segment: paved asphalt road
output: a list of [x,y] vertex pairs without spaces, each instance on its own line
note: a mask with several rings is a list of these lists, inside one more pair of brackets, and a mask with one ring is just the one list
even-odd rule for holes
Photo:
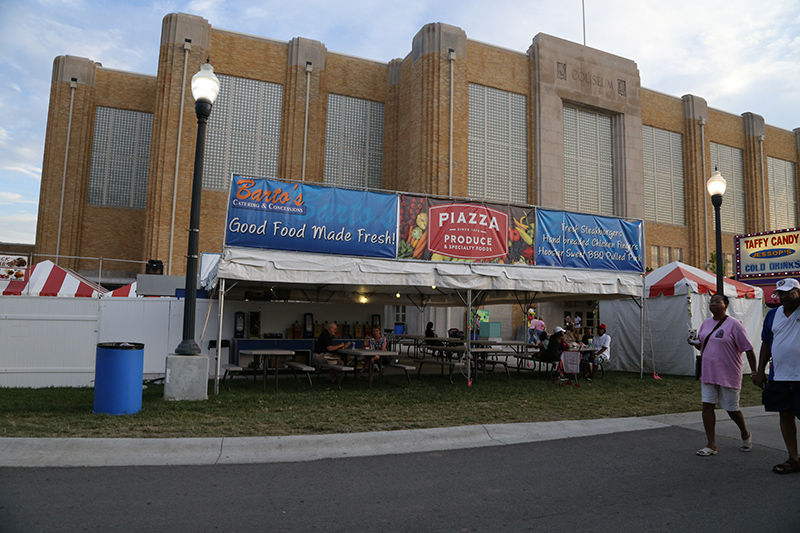
[[[220,452],[212,465],[191,457],[185,461],[199,464],[174,465],[181,446],[170,440],[162,452],[170,461],[160,461],[151,454],[150,466],[53,467],[25,452],[17,439],[0,439],[0,532],[284,531],[409,532],[434,531],[705,532],[800,532],[800,474],[781,476],[771,473],[771,466],[786,459],[776,417],[755,407],[744,410],[756,443],[751,453],[741,453],[734,423],[718,410],[719,456],[700,458],[693,453],[705,443],[699,413],[628,420],[476,427],[478,434],[460,427],[438,431],[440,446],[434,445],[436,433],[394,432],[393,453],[387,453],[389,442],[379,436],[281,441],[283,455],[293,459],[292,449],[303,448],[303,455],[317,459],[301,461],[251,460],[277,441],[251,438]],[[114,455],[113,463],[144,463],[134,447],[130,454],[99,445],[93,458],[83,454],[85,464],[97,463],[105,453]],[[61,456],[66,464],[76,459],[68,453]],[[247,445],[263,449],[247,453]],[[473,437],[482,432],[484,443]]]

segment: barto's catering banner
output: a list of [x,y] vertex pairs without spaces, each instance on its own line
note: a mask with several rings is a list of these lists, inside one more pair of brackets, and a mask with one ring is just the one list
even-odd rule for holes
[[768,232],[735,236],[735,241],[737,258],[737,279],[750,279],[795,276],[800,275],[800,230],[794,229],[788,229]]
[[534,223],[527,218],[534,210],[513,206],[443,200],[401,194],[398,258],[406,258],[437,261],[475,262],[531,265],[533,261],[533,251]]
[[395,258],[397,249],[398,196],[390,194],[357,191],[305,184],[289,184],[273,180],[233,176],[229,198],[225,245],[232,246],[385,258]]
[[642,249],[642,221],[632,222],[615,218],[538,209],[536,220],[537,227],[535,244],[536,264],[543,266],[642,272],[644,268]]

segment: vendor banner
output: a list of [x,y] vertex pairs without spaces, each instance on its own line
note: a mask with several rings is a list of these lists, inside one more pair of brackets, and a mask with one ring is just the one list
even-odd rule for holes
[[537,209],[536,218],[535,256],[537,265],[559,267],[644,272],[644,265],[642,250],[642,221],[632,222],[617,218]]
[[475,262],[532,265],[533,261],[533,238],[534,234],[533,209],[513,206],[436,199],[407,195],[400,195],[400,238],[397,257],[437,261]]
[[768,232],[742,235],[735,236],[736,256],[736,279],[751,279],[796,276],[800,275],[800,230],[794,229],[787,229]]
[[234,176],[231,183],[226,224],[225,245],[243,247],[387,258],[396,258],[397,242],[398,197],[394,195],[297,183],[291,184],[273,180]]

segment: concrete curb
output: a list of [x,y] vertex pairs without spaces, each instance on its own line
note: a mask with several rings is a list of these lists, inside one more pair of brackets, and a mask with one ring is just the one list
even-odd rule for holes
[[242,464],[309,461],[323,459],[437,451],[534,442],[667,427],[665,423],[639,418],[610,419],[470,426],[446,428],[324,435],[273,437],[158,439],[6,438],[0,439],[0,467],[55,467]]

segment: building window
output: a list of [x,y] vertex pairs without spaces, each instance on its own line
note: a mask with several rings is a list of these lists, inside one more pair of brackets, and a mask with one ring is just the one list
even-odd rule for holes
[[670,248],[666,246],[662,246],[660,249],[660,265],[666,265],[671,263],[671,252]]
[[324,184],[336,186],[378,189],[382,188],[383,144],[384,128],[384,104],[382,103],[333,94],[329,94],[328,103],[325,153]]
[[724,276],[730,278],[734,278],[734,254],[724,254]]
[[645,191],[645,216],[647,220],[666,224],[685,225],[684,175],[683,170],[682,139],[681,134],[643,125],[643,148]]
[[153,114],[103,107],[96,107],[89,182],[88,203],[94,205],[135,208],[145,208],[153,117]]
[[771,230],[784,229],[797,227],[797,191],[795,177],[795,163],[768,157],[769,200]]
[[276,179],[278,174],[282,97],[282,85],[217,74],[221,84],[219,96],[215,102],[208,122],[203,180],[203,186],[207,188],[226,189],[230,186],[231,174],[239,174]]
[[[746,228],[745,215],[744,167],[743,162],[743,150],[711,142],[710,144],[711,166],[716,167],[725,179],[727,184],[726,192],[723,197],[723,206],[721,210],[721,225],[724,232],[739,234],[745,233]],[[715,217],[711,217],[715,221]]]
[[563,110],[564,130],[564,170],[565,208],[569,210],[609,216],[613,216],[615,204],[612,141],[612,117],[594,112],[565,106]]
[[394,306],[394,319],[395,323],[400,323],[405,324],[406,320],[406,306]]
[[680,248],[673,248],[672,251],[672,259],[673,261],[682,262],[683,260],[682,253],[682,249]]
[[650,248],[650,266],[652,269],[656,269],[660,267],[659,246],[651,245]]
[[470,84],[468,90],[469,105],[468,114],[468,197],[516,203],[527,203],[527,105],[525,96],[478,85]]

